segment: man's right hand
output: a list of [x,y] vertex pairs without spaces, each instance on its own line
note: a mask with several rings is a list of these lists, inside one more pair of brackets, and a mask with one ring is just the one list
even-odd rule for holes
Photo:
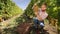
[[35,7],[38,5],[35,3],[32,8],[33,10],[34,8]]

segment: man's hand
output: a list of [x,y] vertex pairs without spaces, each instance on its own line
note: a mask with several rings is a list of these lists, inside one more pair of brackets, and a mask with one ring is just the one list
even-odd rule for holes
[[35,3],[32,8],[33,10],[34,8],[35,7],[38,5]]
[[40,0],[38,1],[33,5],[32,9],[36,6],[37,6],[38,3],[40,3]]

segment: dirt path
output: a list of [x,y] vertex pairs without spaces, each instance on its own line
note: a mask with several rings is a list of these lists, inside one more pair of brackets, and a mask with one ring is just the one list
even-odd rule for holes
[[20,14],[18,15],[13,17],[5,21],[1,22],[2,23],[10,22],[11,20],[16,18],[20,16]]
[[49,24],[48,22],[46,23],[45,21],[45,25],[44,29],[47,30],[48,33],[51,34],[57,34],[57,29]]
[[[50,26],[48,22],[45,22],[45,27],[44,27],[44,34],[57,34],[57,29],[54,27],[50,25]],[[29,27],[30,27],[30,25],[28,25],[29,23],[25,23],[25,25],[24,24],[19,25],[18,30],[17,31],[20,33],[21,32],[21,33],[24,33],[25,32],[25,33],[28,33],[29,32]],[[23,30],[24,32],[22,32]],[[45,31],[45,30],[47,30]],[[28,25],[28,26],[27,25]],[[28,27],[28,28],[27,28]],[[27,31],[26,31],[27,30]]]
[[[19,18],[21,14],[19,14],[7,20],[0,23],[1,27],[0,25],[0,29],[9,28],[13,27],[15,26],[7,27],[7,25],[8,25],[12,23],[13,23],[13,22],[18,16]],[[3,28],[3,26],[4,26],[4,27]]]

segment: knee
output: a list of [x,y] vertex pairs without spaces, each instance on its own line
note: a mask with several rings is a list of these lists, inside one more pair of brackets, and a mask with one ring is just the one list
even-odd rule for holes
[[40,26],[43,27],[44,27],[44,23],[40,23]]

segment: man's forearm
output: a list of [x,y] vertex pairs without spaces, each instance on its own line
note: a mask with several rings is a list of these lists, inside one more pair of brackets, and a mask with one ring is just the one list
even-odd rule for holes
[[35,14],[38,19],[38,20],[42,20],[42,17],[37,13],[39,12],[35,12]]

